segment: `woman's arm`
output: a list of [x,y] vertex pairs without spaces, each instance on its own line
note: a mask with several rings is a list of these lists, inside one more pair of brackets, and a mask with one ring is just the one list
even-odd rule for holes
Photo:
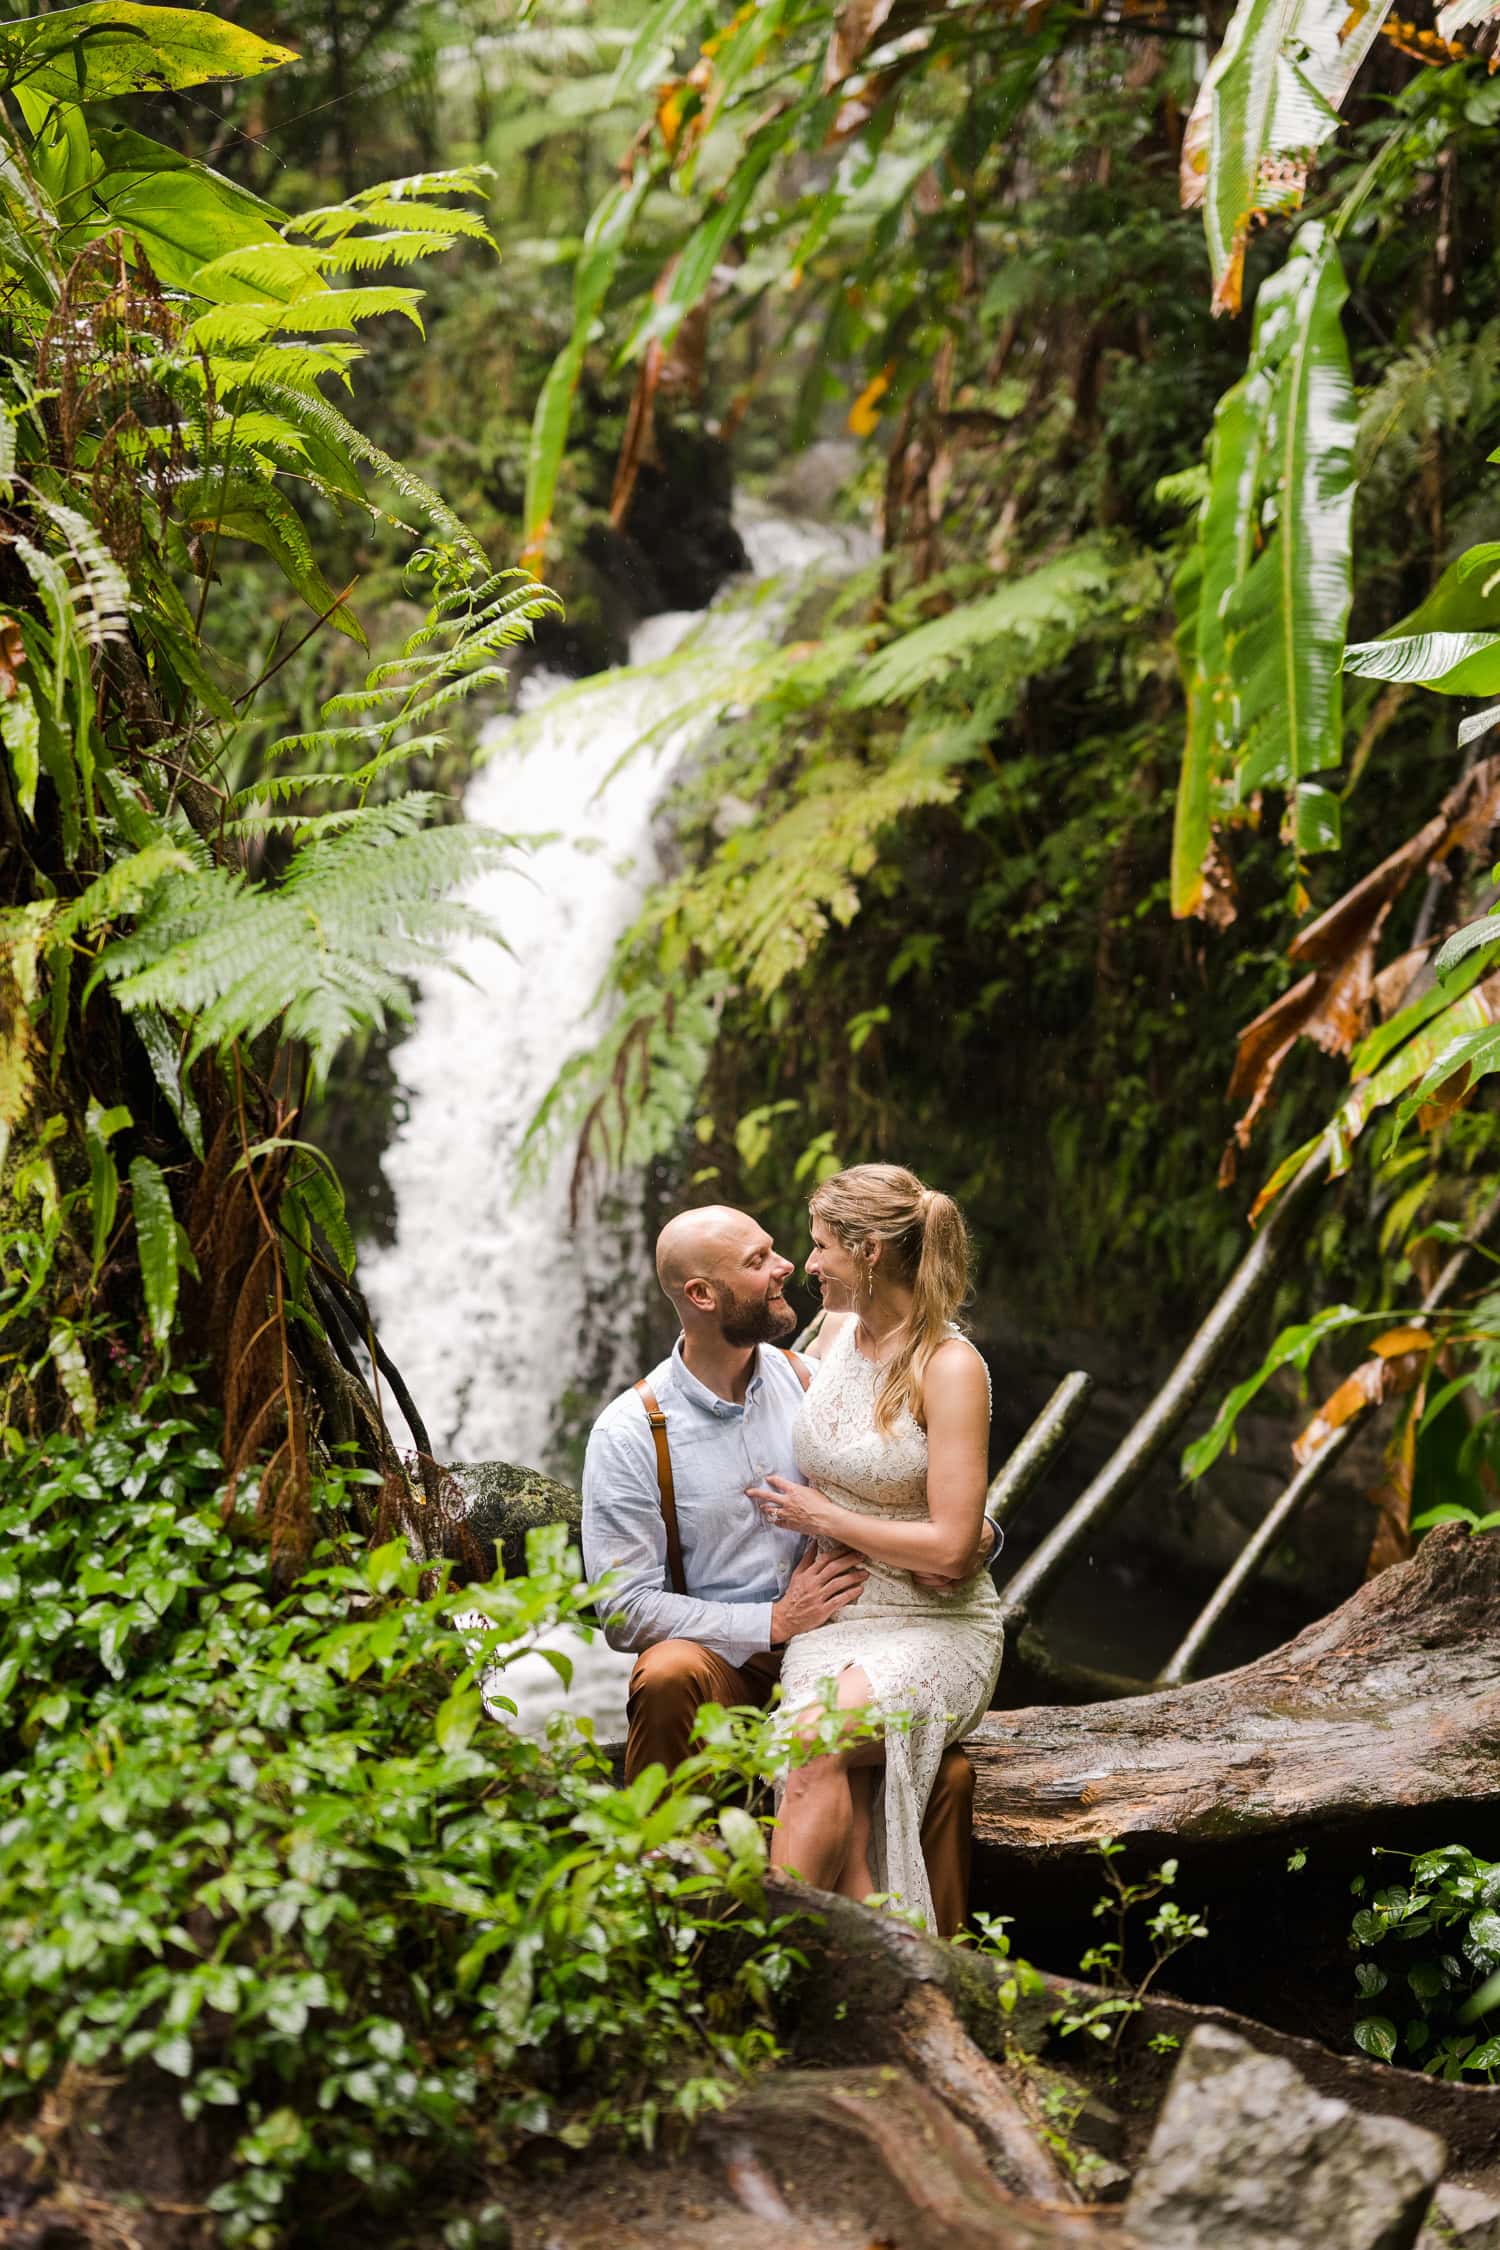
[[928,1520],[906,1521],[871,1516],[843,1507],[815,1489],[775,1475],[749,1493],[771,1522],[827,1539],[835,1539],[876,1561],[915,1573],[954,1577],[969,1567],[976,1550],[986,1488],[989,1398],[984,1365],[974,1350],[956,1338],[940,1346],[928,1365],[924,1383],[924,1407],[929,1445]]

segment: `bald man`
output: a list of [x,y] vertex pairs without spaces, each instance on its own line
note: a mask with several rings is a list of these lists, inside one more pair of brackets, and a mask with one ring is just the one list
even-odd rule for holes
[[[641,1389],[627,1389],[604,1410],[590,1435],[583,1477],[583,1551],[589,1578],[615,1572],[606,1637],[612,1647],[639,1653],[631,1679],[625,1773],[628,1781],[654,1761],[673,1769],[688,1753],[697,1712],[702,1703],[765,1705],[773,1694],[785,1642],[828,1621],[859,1596],[867,1572],[857,1555],[818,1556],[798,1535],[771,1527],[745,1493],[769,1473],[798,1474],[790,1432],[809,1371],[785,1346],[799,1323],[783,1292],[793,1267],[754,1218],[727,1206],[709,1206],[678,1214],[661,1230],[656,1253],[657,1279],[676,1310],[683,1331],[672,1353],[644,1381],[665,1423],[680,1547],[680,1574],[670,1554],[655,1438]],[[966,1914],[973,1771],[957,1749],[947,1752],[930,1799],[922,1836],[940,1933],[952,1936]]]

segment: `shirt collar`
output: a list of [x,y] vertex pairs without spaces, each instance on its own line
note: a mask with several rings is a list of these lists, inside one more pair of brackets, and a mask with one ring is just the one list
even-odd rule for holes
[[763,1346],[757,1346],[743,1405],[721,1398],[688,1369],[683,1354],[683,1339],[680,1334],[673,1348],[672,1363],[674,1381],[685,1400],[720,1419],[740,1418],[747,1408],[757,1401],[764,1387],[762,1358]]

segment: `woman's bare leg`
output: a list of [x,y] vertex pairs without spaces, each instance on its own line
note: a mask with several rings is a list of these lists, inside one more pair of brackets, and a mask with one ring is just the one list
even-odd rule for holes
[[850,1767],[848,1774],[852,1808],[851,1834],[843,1871],[838,1887],[842,1895],[863,1902],[876,1888],[871,1862],[874,1800],[878,1774],[874,1765]]
[[[856,1857],[857,1820],[855,1779],[859,1769],[884,1756],[880,1743],[860,1742],[845,1752],[833,1752],[810,1760],[789,1773],[772,1842],[771,1866],[794,1873],[816,1887],[863,1898],[873,1886],[868,1877],[870,1796],[864,1792],[865,1826]],[[837,1702],[840,1709],[858,1709],[873,1700],[868,1677],[860,1667],[850,1666],[839,1676]],[[816,1735],[822,1707],[812,1707],[799,1715],[798,1728],[804,1740]],[[851,1882],[865,1878],[862,1890],[846,1890],[846,1868]]]

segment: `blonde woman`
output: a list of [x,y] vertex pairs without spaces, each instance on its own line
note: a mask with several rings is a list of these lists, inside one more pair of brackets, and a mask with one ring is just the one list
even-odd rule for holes
[[813,1249],[806,1270],[819,1281],[829,1313],[813,1349],[820,1366],[793,1426],[792,1439],[804,1484],[771,1475],[750,1493],[772,1525],[811,1534],[823,1549],[851,1548],[869,1563],[865,1589],[832,1622],[791,1640],[781,1672],[784,1709],[807,1732],[820,1718],[819,1683],[832,1679],[839,1709],[873,1706],[882,1717],[904,1715],[903,1723],[788,1773],[772,1853],[772,1862],[823,1888],[860,1898],[879,1891],[932,1926],[934,1912],[919,1840],[924,1809],[944,1748],[971,1730],[990,1703],[1003,1651],[999,1597],[978,1555],[986,1484],[990,1394],[985,1362],[955,1323],[970,1282],[968,1230],[955,1203],[898,1166],[854,1166],[822,1184],[809,1202]]

